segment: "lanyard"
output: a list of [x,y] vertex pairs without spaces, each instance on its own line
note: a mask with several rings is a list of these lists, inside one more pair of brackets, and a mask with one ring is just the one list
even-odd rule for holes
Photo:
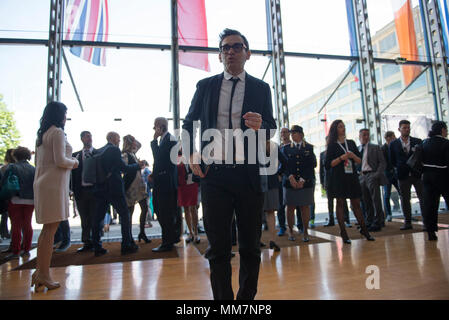
[[345,143],[346,149],[343,147],[341,143],[337,141],[337,142],[341,148],[342,148],[345,153],[347,153],[349,150],[347,143],[347,141],[345,138]]

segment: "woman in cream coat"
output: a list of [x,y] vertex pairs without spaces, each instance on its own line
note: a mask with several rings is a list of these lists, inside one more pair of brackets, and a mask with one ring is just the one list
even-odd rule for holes
[[57,102],[51,102],[46,106],[40,122],[36,146],[36,170],[34,184],[34,195],[36,218],[37,223],[44,225],[38,240],[37,261],[36,271],[33,273],[31,286],[35,285],[35,291],[39,291],[46,287],[50,290],[60,287],[59,283],[52,280],[50,274],[50,266],[52,254],[54,236],[60,222],[68,219],[69,215],[69,191],[70,171],[78,166],[78,161],[72,157],[72,148],[66,139],[64,132],[64,127],[66,120],[66,113],[67,109],[64,104]]

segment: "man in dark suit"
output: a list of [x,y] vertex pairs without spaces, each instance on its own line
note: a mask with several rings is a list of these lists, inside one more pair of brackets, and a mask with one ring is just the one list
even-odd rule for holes
[[[214,299],[234,299],[231,282],[232,270],[230,262],[232,246],[231,235],[231,223],[235,211],[238,235],[240,259],[239,289],[237,299],[251,300],[256,296],[260,261],[260,242],[262,221],[263,197],[261,182],[266,176],[260,176],[260,166],[257,157],[257,143],[250,143],[243,135],[257,135],[258,129],[276,129],[272,113],[271,92],[268,84],[245,73],[244,66],[251,54],[247,40],[239,31],[226,29],[220,34],[219,59],[224,65],[225,72],[199,81],[189,110],[184,121],[183,128],[188,133],[188,137],[183,137],[183,151],[190,154],[190,161],[193,173],[201,177],[201,191],[205,228],[210,245],[205,256],[209,260],[211,283]],[[201,120],[201,133],[212,132],[217,135],[212,140],[203,134],[201,144],[202,160],[199,153],[193,153],[194,140],[193,127],[196,120]],[[261,134],[259,145],[266,142],[267,137]]]
[[127,165],[123,162],[119,148],[120,138],[119,134],[115,132],[109,132],[107,135],[107,144],[97,151],[101,154],[101,165],[106,175],[105,181],[100,183],[96,183],[94,192],[97,205],[95,217],[93,223],[92,234],[95,256],[100,256],[106,254],[107,250],[102,247],[101,238],[101,231],[105,215],[110,203],[116,209],[120,217],[121,223],[121,233],[122,237],[121,250],[122,255],[136,252],[139,248],[134,242],[131,231],[131,220],[125,197],[124,182],[121,173],[136,171],[144,167],[144,161],[138,163]]
[[395,169],[396,176],[399,182],[402,210],[405,218],[405,222],[401,229],[402,230],[412,229],[411,218],[411,205],[410,201],[411,195],[411,186],[413,185],[418,196],[422,215],[423,209],[423,188],[420,175],[412,172],[406,163],[415,150],[417,145],[421,144],[422,140],[410,136],[410,122],[407,120],[401,120],[399,123],[399,131],[401,134],[400,138],[399,138],[390,143],[390,156],[392,164]]
[[384,173],[386,165],[386,163],[380,146],[370,143],[370,134],[369,129],[364,128],[359,131],[359,139],[361,144],[359,147],[362,157],[361,168],[359,177],[366,213],[366,223],[369,231],[380,231],[384,224],[384,214],[382,206],[380,190],[380,186],[386,184],[387,180]]
[[387,180],[387,184],[383,185],[384,193],[384,207],[387,221],[392,221],[392,213],[390,201],[391,195],[392,186],[394,185],[397,191],[399,190],[399,186],[390,157],[390,152],[389,150],[391,142],[396,139],[395,135],[393,131],[387,131],[384,136],[385,140],[385,144],[382,146],[382,150],[384,157],[386,161],[386,166],[385,173]]
[[83,167],[83,163],[85,159],[92,156],[96,151],[92,145],[92,134],[88,131],[83,131],[80,136],[83,143],[83,149],[74,153],[71,155],[79,161],[79,166],[71,171],[71,185],[77,208],[80,216],[81,222],[82,235],[81,239],[84,245],[76,251],[79,252],[93,251],[92,236],[92,221],[94,218],[96,210],[96,199],[94,195],[94,185],[91,183],[86,183],[83,179],[82,175]]
[[[179,242],[180,232],[182,220],[180,219],[177,204],[177,169],[176,162],[177,152],[173,153],[174,159],[171,159],[170,154],[173,147],[177,144],[176,140],[168,131],[168,122],[166,118],[155,118],[154,127],[155,133],[154,138],[151,144],[154,160],[153,172],[152,174],[154,183],[153,194],[153,206],[162,230],[162,242],[160,246],[152,250],[155,252],[163,252],[172,250],[175,243]],[[156,140],[160,137],[160,143]]]

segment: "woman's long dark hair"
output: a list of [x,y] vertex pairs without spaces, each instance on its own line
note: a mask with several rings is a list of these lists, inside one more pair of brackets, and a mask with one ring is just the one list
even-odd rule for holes
[[328,144],[336,143],[338,139],[338,125],[343,122],[342,120],[338,119],[333,121],[330,127],[328,137]]
[[64,125],[63,121],[67,110],[67,107],[63,103],[57,102],[51,102],[45,107],[42,118],[40,120],[40,127],[37,133],[37,147],[41,145],[43,136],[46,131],[53,125],[64,130]]
[[443,121],[437,121],[432,124],[431,131],[429,131],[428,136],[431,137],[438,135],[442,135],[442,128],[447,129],[447,126],[445,122]]

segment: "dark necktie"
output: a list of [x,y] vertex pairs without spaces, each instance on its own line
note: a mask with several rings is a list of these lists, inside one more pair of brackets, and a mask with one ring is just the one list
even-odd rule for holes
[[233,82],[233,84],[231,94],[229,109],[229,129],[232,129],[232,104],[233,96],[235,91],[236,85],[239,80],[239,78],[232,78],[229,80]]
[[366,145],[362,144],[361,154],[361,158],[363,161],[363,157],[365,146]]

